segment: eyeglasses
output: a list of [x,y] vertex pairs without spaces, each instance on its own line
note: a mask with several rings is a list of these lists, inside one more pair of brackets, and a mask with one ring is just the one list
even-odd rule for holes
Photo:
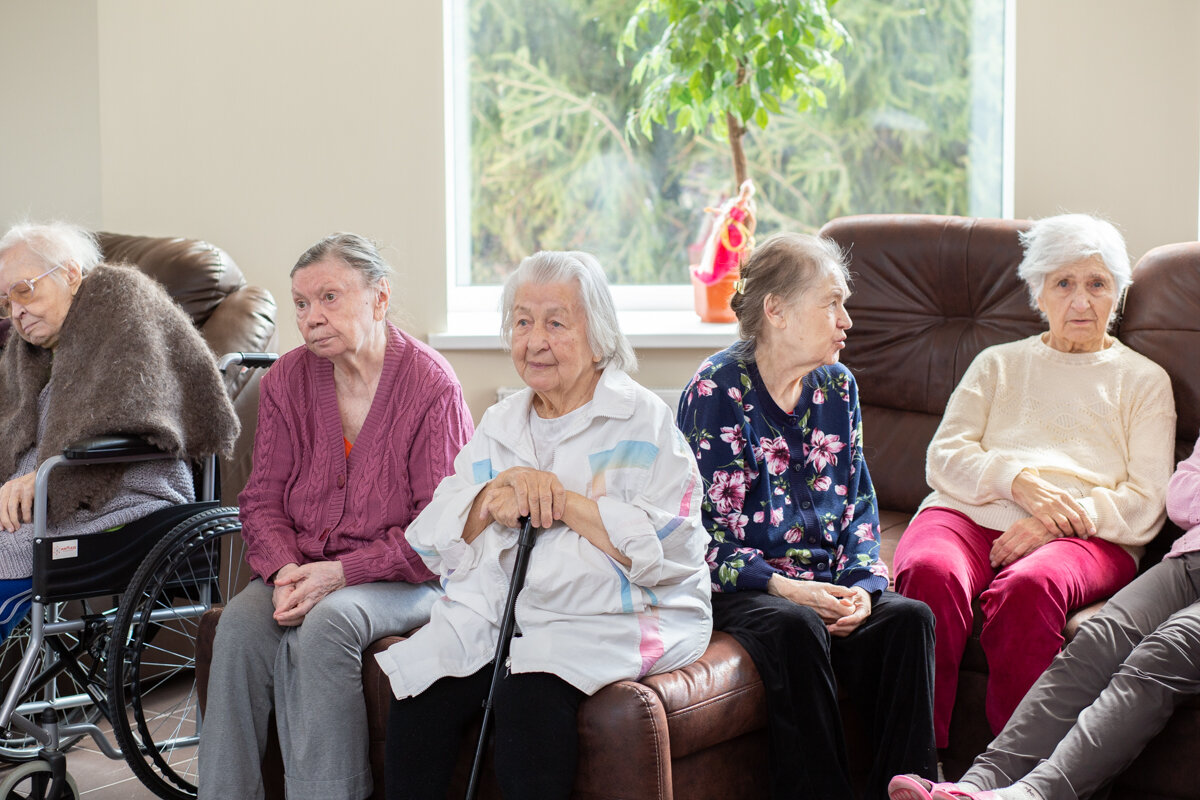
[[0,295],[0,319],[10,318],[11,314],[11,304],[14,299],[23,305],[27,304],[33,298],[37,282],[61,268],[60,264],[36,277],[15,282],[9,289],[7,294]]

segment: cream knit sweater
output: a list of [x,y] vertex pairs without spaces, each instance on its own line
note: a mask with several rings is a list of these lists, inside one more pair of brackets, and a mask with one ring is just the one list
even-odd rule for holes
[[920,507],[938,506],[958,510],[983,527],[1004,530],[1029,514],[1012,500],[1011,483],[1023,468],[1033,469],[1041,478],[1071,492],[1095,523],[1098,536],[1121,546],[1137,559],[1165,520],[1165,489],[1172,472],[1176,416],[1169,377],[1161,367],[1117,341],[1101,352],[1069,355],[1051,348],[1038,336],[988,348],[978,355],[953,393],[927,454],[926,478],[933,490]]

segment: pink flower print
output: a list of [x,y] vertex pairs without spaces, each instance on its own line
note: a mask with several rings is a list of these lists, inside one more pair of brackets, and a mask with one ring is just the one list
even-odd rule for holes
[[774,494],[778,496],[784,495],[784,489],[781,487],[776,487],[774,490]]
[[706,438],[699,443],[699,447],[704,450],[711,450],[711,445]]
[[826,399],[823,390],[819,387],[813,390],[812,403],[816,405],[824,404]]
[[784,438],[780,436],[773,439],[764,439],[760,441],[762,453],[766,460],[769,474],[777,476],[785,473],[790,463],[790,451]]
[[706,561],[710,568],[710,569],[715,569],[718,565],[718,547],[711,547],[706,554]]
[[847,504],[843,513],[841,523],[841,527],[843,530],[848,526],[855,516],[855,504]]
[[827,476],[818,476],[813,482],[813,489],[822,492],[828,490],[832,483],[832,479]]
[[872,527],[869,523],[861,523],[855,529],[854,534],[860,542],[865,541],[875,541],[875,536]]
[[815,573],[810,570],[801,571],[797,577],[802,580],[813,580],[815,577]]
[[839,572],[845,569],[846,565],[848,561],[848,557],[843,553],[837,560],[837,569]]
[[727,391],[727,395],[736,402],[740,403],[742,400],[742,393],[740,389],[736,387],[730,387]]
[[872,574],[887,578],[889,574],[887,566],[881,561],[874,561],[869,568],[869,572]]
[[789,557],[775,557],[766,559],[769,564],[780,570],[787,572],[794,571],[794,564]]
[[832,434],[827,435],[818,429],[814,429],[809,445],[806,449],[807,456],[805,463],[814,465],[818,472],[822,471],[830,464],[834,465],[838,463],[836,454],[840,452],[845,448],[846,444],[840,440],[839,436]]
[[739,453],[745,446],[745,440],[741,426],[721,427],[721,439],[730,444],[732,452],[735,454]]
[[835,492],[838,496],[846,496],[848,492],[847,485],[839,484],[833,488]]
[[695,383],[697,393],[701,396],[710,396],[713,390],[717,385],[712,379],[703,379]]
[[783,516],[783,508],[771,508],[770,524],[773,526],[777,526],[782,522]]
[[784,537],[786,542],[793,544],[801,543],[803,538],[803,529],[799,527],[792,527],[785,532]]
[[721,514],[728,514],[732,511],[741,509],[744,503],[745,491],[744,473],[740,471],[728,472],[719,470],[714,472],[713,481],[708,492],[708,496]]
[[745,532],[744,528],[748,521],[748,516],[739,513],[740,509],[732,511],[718,521],[722,523],[733,535],[737,540],[744,540],[745,536]]
[[752,519],[754,523],[762,523],[765,517],[765,513],[763,511],[759,511],[752,514]]

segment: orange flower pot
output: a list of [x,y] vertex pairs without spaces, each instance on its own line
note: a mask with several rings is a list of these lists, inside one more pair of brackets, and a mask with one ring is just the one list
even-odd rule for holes
[[736,317],[730,306],[730,301],[734,291],[734,285],[739,277],[738,270],[732,270],[713,284],[706,284],[699,280],[692,274],[691,279],[694,290],[694,307],[702,322],[715,323],[736,322]]

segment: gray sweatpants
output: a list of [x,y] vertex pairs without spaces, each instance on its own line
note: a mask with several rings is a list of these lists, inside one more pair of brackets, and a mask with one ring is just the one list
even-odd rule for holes
[[435,582],[416,584],[382,582],[345,587],[321,599],[299,627],[281,627],[272,620],[272,588],[255,579],[226,606],[217,629],[199,752],[199,796],[202,800],[259,799],[265,797],[260,768],[265,749],[269,714],[274,709],[286,776],[286,793],[289,800],[360,800],[371,795],[373,785],[368,756],[367,724],[361,677],[362,653],[377,638],[405,632],[428,621],[433,602],[442,593]]
[[1028,692],[1001,733],[961,779],[983,789],[1005,788],[1020,780],[1048,800],[1072,800],[1087,797],[1126,768],[1164,726],[1178,704],[1189,695],[1200,693],[1200,553],[1194,552],[1159,563],[1115,595],[1098,615],[1084,623],[1076,636]]

